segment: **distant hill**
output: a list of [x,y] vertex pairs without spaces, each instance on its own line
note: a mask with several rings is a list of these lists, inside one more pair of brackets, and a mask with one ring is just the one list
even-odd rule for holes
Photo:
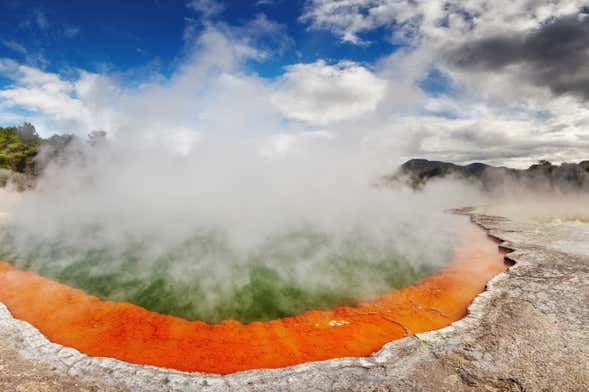
[[413,159],[404,163],[394,175],[386,177],[387,181],[406,184],[415,189],[420,189],[430,181],[439,178],[453,178],[478,184],[485,190],[490,190],[507,185],[514,185],[521,186],[527,189],[563,192],[578,191],[589,191],[589,160],[578,163],[564,163],[560,165],[554,165],[547,161],[541,161],[525,169],[515,169],[503,167],[497,167],[480,163],[474,163],[464,166],[442,161],[431,161],[424,159]]

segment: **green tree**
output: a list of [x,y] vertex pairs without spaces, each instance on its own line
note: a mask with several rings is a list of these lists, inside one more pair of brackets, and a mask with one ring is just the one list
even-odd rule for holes
[[38,153],[41,140],[32,124],[28,123],[15,127],[0,127],[0,168],[8,169],[17,172],[31,174],[35,173],[35,166],[34,159]]

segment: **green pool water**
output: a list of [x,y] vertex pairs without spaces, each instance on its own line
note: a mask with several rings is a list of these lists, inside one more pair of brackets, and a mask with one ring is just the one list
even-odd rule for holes
[[[261,321],[298,314],[309,309],[323,309],[341,305],[351,305],[379,294],[408,285],[436,271],[443,263],[427,263],[411,261],[399,251],[393,241],[374,241],[361,233],[350,233],[335,239],[320,231],[305,227],[274,235],[247,251],[234,249],[220,233],[212,231],[199,233],[180,242],[158,247],[156,238],[150,240],[133,238],[113,244],[103,239],[99,229],[91,229],[83,247],[67,241],[48,241],[39,236],[18,236],[14,228],[6,227],[0,234],[0,257],[9,261],[19,268],[31,271],[85,291],[106,300],[130,302],[154,311],[193,320],[216,322],[226,319],[234,319],[244,322]],[[450,258],[452,245],[439,255],[441,261]]]

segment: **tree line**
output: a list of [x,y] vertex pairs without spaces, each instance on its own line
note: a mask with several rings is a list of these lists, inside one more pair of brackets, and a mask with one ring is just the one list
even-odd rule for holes
[[[54,135],[48,138],[44,138],[40,137],[35,127],[30,123],[26,122],[20,125],[5,127],[0,127],[0,169],[4,169],[19,173],[36,176],[40,173],[47,162],[57,159],[73,144],[80,142],[79,138],[72,134],[68,134]],[[105,139],[107,134],[103,131],[93,131],[88,137],[89,144],[96,144]],[[41,154],[43,159],[39,159]]]

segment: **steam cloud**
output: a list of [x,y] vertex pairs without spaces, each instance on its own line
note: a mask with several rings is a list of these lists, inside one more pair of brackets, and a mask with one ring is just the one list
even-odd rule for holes
[[[66,99],[62,104],[78,110],[57,113],[81,129],[105,129],[109,135],[105,143],[92,147],[82,145],[46,168],[34,191],[23,194],[10,210],[10,218],[1,239],[4,256],[19,266],[90,289],[111,299],[129,299],[153,309],[215,321],[227,315],[246,320],[269,316],[260,311],[243,316],[223,299],[254,302],[272,297],[272,293],[258,296],[240,289],[257,282],[284,281],[284,291],[298,300],[306,290],[321,298],[333,292],[360,300],[406,282],[445,264],[451,255],[462,220],[443,211],[447,208],[470,204],[482,197],[468,185],[445,181],[435,182],[422,193],[376,186],[380,176],[390,173],[398,164],[407,141],[397,140],[397,149],[374,144],[370,135],[383,131],[376,124],[377,102],[362,102],[364,96],[357,86],[383,92],[383,81],[354,64],[339,64],[336,71],[344,76],[333,79],[336,70],[325,64],[291,71],[292,77],[320,68],[307,85],[295,86],[295,79],[283,79],[279,95],[274,85],[242,71],[242,63],[263,55],[230,33],[209,28],[197,39],[194,53],[169,80],[149,82],[136,89],[125,88],[103,76],[83,75],[75,87],[78,98],[93,105],[81,105]],[[325,85],[340,83],[338,99],[332,99],[328,109],[295,104],[298,94],[314,94],[321,98]],[[298,311],[277,298],[278,316]],[[183,297],[174,310],[165,307],[167,299]],[[305,306],[315,306],[314,300],[302,298]],[[62,81],[51,79],[57,91]]]
[[[291,286],[318,293],[340,293],[359,299],[387,290],[395,279],[401,284],[447,262],[456,241],[461,220],[443,212],[446,207],[459,206],[476,195],[466,187],[440,181],[423,194],[374,186],[379,174],[377,159],[334,143],[313,142],[302,151],[277,157],[264,155],[262,147],[253,140],[237,138],[231,145],[213,139],[199,144],[190,154],[181,156],[164,152],[157,143],[146,142],[135,148],[116,139],[98,148],[89,148],[78,158],[49,167],[33,192],[25,193],[12,209],[9,227],[2,238],[5,256],[23,266],[74,284],[90,276],[94,285],[101,281],[109,287],[100,292],[112,299],[125,299],[116,285],[134,284],[138,303],[159,282],[167,287],[157,293],[170,296],[176,286],[192,292],[185,305],[197,316],[216,321],[227,313],[219,310],[224,298],[261,276],[254,271],[268,272],[261,279],[281,279]],[[117,275],[123,280],[107,282]]]

